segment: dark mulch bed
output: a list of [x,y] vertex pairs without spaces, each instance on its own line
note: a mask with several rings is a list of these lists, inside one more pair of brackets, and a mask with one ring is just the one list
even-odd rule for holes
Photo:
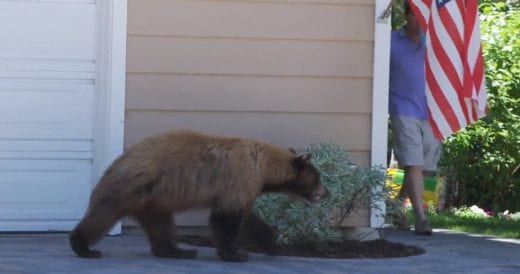
[[[279,246],[278,255],[284,256],[303,257],[326,258],[389,258],[404,257],[422,254],[426,251],[419,247],[401,244],[383,240],[364,241],[350,240],[343,240],[343,241],[324,243],[318,245],[312,244],[292,246]],[[184,235],[180,237],[179,241],[186,244],[197,246],[206,246],[212,247],[213,245],[210,239],[202,236],[188,235]],[[257,253],[264,253],[251,244],[243,243],[240,245],[250,252]]]

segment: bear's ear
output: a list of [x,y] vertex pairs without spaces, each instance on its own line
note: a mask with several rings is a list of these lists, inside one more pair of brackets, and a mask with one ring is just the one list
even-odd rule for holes
[[292,148],[287,149],[291,152],[291,153],[296,154],[296,150]]
[[310,154],[305,154],[307,155],[302,155],[295,158],[294,158],[293,162],[293,166],[299,169],[303,169],[305,166],[310,164],[311,156]]

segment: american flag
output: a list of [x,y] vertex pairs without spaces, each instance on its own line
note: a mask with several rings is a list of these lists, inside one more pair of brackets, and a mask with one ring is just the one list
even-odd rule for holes
[[425,31],[426,39],[426,92],[432,127],[437,138],[442,140],[473,122],[486,115],[487,107],[487,94],[485,89],[484,68],[480,38],[480,29],[478,13],[478,0],[409,0],[410,5],[419,23]]

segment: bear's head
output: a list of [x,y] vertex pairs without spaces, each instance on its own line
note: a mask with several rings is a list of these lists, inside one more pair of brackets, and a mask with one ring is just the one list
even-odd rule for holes
[[292,164],[296,173],[296,178],[292,180],[288,183],[294,185],[291,188],[290,194],[295,194],[301,197],[310,202],[317,202],[329,196],[330,193],[327,188],[323,184],[320,179],[320,174],[318,170],[312,165],[311,161],[311,154],[304,155],[295,157]]
[[297,156],[295,155],[290,164],[291,165],[290,169],[292,174],[288,180],[283,182],[273,183],[264,185],[262,192],[283,192],[288,194],[291,196],[298,196],[310,202],[317,202],[325,198],[330,194],[327,188],[321,183],[319,171],[313,166],[310,160],[312,155],[306,154],[308,155]]

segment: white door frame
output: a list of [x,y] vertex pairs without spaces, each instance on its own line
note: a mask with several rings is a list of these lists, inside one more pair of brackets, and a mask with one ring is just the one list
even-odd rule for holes
[[[128,0],[104,0],[98,2],[98,51],[97,55],[98,65],[96,79],[96,90],[94,112],[94,151],[92,176],[93,188],[111,162],[123,152],[124,134],[125,94],[126,69],[127,12]],[[112,230],[110,234],[121,234],[121,226],[119,222]]]
[[[390,49],[391,18],[386,22],[378,22],[378,18],[387,8],[391,0],[376,0],[375,4],[374,25],[375,23],[374,37],[373,89],[372,112],[371,166],[378,166],[387,167],[387,151],[388,117],[388,96]],[[370,225],[373,229],[382,227],[384,223],[385,207],[385,200],[376,202],[380,210],[372,207],[371,211]]]

